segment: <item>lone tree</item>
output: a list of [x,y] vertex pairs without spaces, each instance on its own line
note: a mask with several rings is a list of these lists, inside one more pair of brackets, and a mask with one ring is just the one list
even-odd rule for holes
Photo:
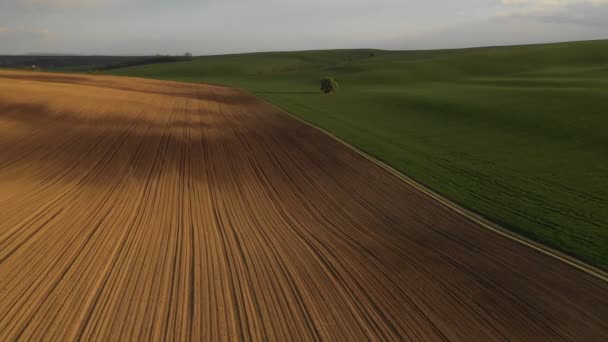
[[338,83],[332,78],[328,77],[321,79],[321,91],[326,94],[332,94],[337,91],[338,87]]

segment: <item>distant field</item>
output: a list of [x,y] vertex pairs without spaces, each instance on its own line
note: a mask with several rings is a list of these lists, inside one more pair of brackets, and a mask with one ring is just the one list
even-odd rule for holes
[[[217,83],[243,88],[312,123],[328,130],[449,198],[523,235],[558,249],[604,269],[608,267],[608,91],[608,40],[533,46],[422,52],[395,52],[364,50],[275,53],[204,57],[189,62],[149,65],[109,71],[114,75],[135,76],[189,82]],[[319,78],[333,75],[341,85],[340,91],[334,96],[321,95],[318,90]]]

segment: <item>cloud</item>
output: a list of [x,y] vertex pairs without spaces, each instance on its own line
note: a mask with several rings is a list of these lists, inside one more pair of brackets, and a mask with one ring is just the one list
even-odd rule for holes
[[532,19],[540,22],[561,23],[567,23],[592,26],[608,26],[608,0],[501,0],[501,3],[507,8],[498,15],[503,18]]
[[54,51],[54,48],[60,40],[56,34],[50,30],[38,28],[28,28],[0,27],[0,54],[20,54],[34,52],[50,52]]
[[35,37],[47,39],[55,39],[57,34],[47,29],[34,28],[30,29],[21,28],[15,29],[9,29],[8,27],[4,27],[0,26],[0,34],[11,35],[9,36],[31,37]]
[[29,30],[23,30],[22,32],[40,36],[47,39],[54,39],[56,38],[56,34],[53,32],[47,29],[33,29]]
[[29,7],[60,8],[73,7],[95,7],[107,5],[113,2],[113,0],[19,0],[20,3]]
[[508,6],[510,9],[503,13],[508,14],[532,15],[550,12],[558,12],[566,11],[573,7],[587,6],[598,7],[604,5],[608,5],[608,0],[501,0],[501,4]]

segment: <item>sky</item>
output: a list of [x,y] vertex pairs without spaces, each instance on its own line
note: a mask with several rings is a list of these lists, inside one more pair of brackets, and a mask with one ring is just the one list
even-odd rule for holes
[[196,55],[203,55],[248,52],[349,48],[375,48],[400,50],[427,49],[520,44],[608,38],[608,0],[197,0],[0,0],[0,54],[47,53],[122,55],[178,54],[190,52]]

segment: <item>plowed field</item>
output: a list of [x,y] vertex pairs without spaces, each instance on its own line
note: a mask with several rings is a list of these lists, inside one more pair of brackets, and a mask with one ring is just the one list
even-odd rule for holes
[[551,257],[487,230],[439,203],[323,133],[294,120],[244,92],[222,87],[112,77],[10,72],[0,72],[0,340],[160,340],[379,340],[569,340],[598,341],[608,336],[608,284]]

